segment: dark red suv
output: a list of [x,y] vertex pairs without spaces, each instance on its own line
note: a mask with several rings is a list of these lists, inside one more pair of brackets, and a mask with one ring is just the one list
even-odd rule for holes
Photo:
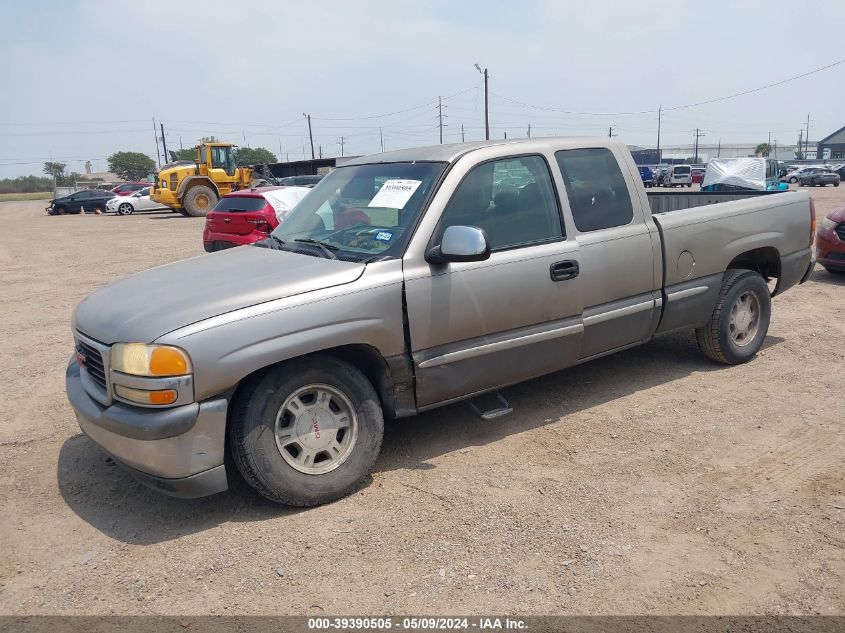
[[816,254],[817,262],[830,272],[845,273],[845,205],[831,212],[819,222],[816,235]]
[[219,200],[215,208],[206,215],[206,222],[203,234],[204,248],[208,253],[240,245],[246,245],[265,239],[302,197],[309,192],[311,188],[297,187],[281,187],[275,186],[241,190],[227,194]]

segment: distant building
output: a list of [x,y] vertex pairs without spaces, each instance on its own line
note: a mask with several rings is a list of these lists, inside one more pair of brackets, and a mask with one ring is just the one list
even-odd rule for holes
[[845,127],[842,128],[822,139],[817,143],[817,158],[824,160],[828,160],[845,159]]

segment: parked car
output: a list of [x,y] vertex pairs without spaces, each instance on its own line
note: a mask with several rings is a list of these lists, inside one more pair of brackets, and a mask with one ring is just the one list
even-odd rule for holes
[[80,213],[83,208],[87,211],[98,211],[105,212],[109,200],[115,196],[114,193],[96,189],[85,189],[71,194],[50,200],[50,205],[46,208],[48,215],[55,215]]
[[[646,193],[626,145],[608,138],[541,138],[416,148],[355,158],[328,174],[269,236],[255,246],[231,249],[154,268],[97,289],[76,307],[71,324],[77,352],[66,370],[66,391],[83,432],[148,485],[168,494],[194,497],[225,491],[232,466],[261,494],[276,502],[307,507],[348,495],[373,467],[381,447],[385,418],[402,418],[467,398],[485,420],[507,414],[512,409],[497,389],[639,344],[665,332],[694,328],[701,351],[712,360],[733,366],[753,359],[767,335],[772,298],[807,279],[812,270],[813,208],[807,191],[719,193]],[[494,202],[494,184],[500,172],[515,173],[517,166],[532,176],[515,194]]]
[[798,183],[801,175],[804,171],[809,170],[814,168],[814,166],[800,166],[784,175],[780,177],[780,181],[792,184]]
[[811,169],[803,171],[799,178],[800,186],[825,186],[830,184],[838,188],[840,181],[840,176],[835,172],[825,169]]
[[143,189],[152,187],[152,183],[146,182],[129,182],[125,183],[121,183],[110,190],[117,195],[127,195]]
[[127,195],[116,196],[107,202],[106,211],[122,215],[130,215],[136,211],[166,210],[170,208],[154,201],[150,197],[150,187],[146,187]]
[[845,205],[833,211],[820,221],[818,225],[815,244],[817,261],[827,270],[832,273],[845,274]]
[[284,177],[280,179],[276,179],[277,185],[288,186],[295,186],[312,187],[318,183],[325,176],[321,175],[300,175],[294,176]]
[[773,159],[758,157],[745,157],[743,158],[716,158],[709,161],[701,185],[701,190],[708,192],[744,191],[749,190],[763,191],[788,190],[788,184],[779,181],[777,162]]
[[668,167],[658,167],[653,170],[654,177],[654,181],[653,186],[665,186],[665,182],[669,169]]
[[646,188],[650,188],[654,186],[654,174],[650,168],[646,166],[640,166],[639,169],[640,174],[643,184]]
[[691,170],[691,177],[692,183],[696,183],[701,184],[703,180],[706,169],[705,167],[693,167]]
[[267,238],[271,231],[276,228],[298,202],[310,191],[310,187],[286,187],[272,186],[237,191],[225,195],[207,215],[203,236],[204,248],[208,253],[236,246],[250,244]]
[[679,186],[692,187],[691,168],[689,165],[673,165],[664,177],[664,186],[672,187]]

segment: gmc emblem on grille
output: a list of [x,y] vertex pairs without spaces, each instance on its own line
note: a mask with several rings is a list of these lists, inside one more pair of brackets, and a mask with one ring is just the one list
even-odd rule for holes
[[77,350],[76,351],[76,361],[79,366],[85,366],[86,360],[85,356],[84,355],[81,351]]

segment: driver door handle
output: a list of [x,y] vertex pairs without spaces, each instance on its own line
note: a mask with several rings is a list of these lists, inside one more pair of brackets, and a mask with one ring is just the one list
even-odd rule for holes
[[571,279],[578,276],[579,272],[579,265],[577,261],[573,260],[564,260],[566,261],[556,262],[550,266],[550,276],[553,281],[557,282]]

